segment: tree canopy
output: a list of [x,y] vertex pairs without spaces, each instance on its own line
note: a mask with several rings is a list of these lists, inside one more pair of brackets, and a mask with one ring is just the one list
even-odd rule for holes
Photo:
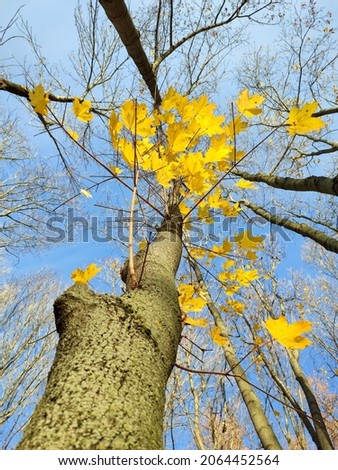
[[[158,448],[163,437],[166,448],[230,449],[247,448],[332,449],[337,441],[334,381],[337,376],[336,296],[337,210],[338,181],[336,151],[337,80],[334,17],[311,0],[304,2],[257,1],[209,2],[151,2],[136,8],[120,0],[88,0],[85,8],[79,4],[74,11],[78,44],[64,64],[50,65],[48,51],[39,46],[25,19],[25,9],[15,12],[1,31],[1,43],[7,52],[14,41],[27,41],[34,56],[34,65],[12,65],[10,56],[6,57],[0,79],[2,124],[1,129],[2,188],[1,203],[2,232],[1,241],[8,273],[3,289],[4,400],[3,448],[15,446],[43,390],[58,335],[59,344],[45,394],[27,429],[21,448],[51,448],[56,445],[77,448]],[[121,437],[107,436],[102,429],[93,434],[91,396],[117,386],[117,399],[99,411],[114,421]],[[57,273],[42,275],[33,264],[28,277],[20,274],[20,264],[38,253],[44,257],[43,265],[50,269],[48,259],[64,245],[66,252],[57,262],[64,290],[62,296]],[[37,421],[53,407],[57,390],[62,395],[58,411],[50,411],[51,433],[59,434],[59,443],[37,432]],[[74,386],[74,401],[59,387],[66,370],[77,371],[82,360],[84,370],[66,376]],[[83,420],[77,427],[69,405],[84,396]],[[74,427],[74,442],[64,441],[61,418]],[[144,422],[138,428],[128,410],[134,408]],[[274,42],[258,41],[265,30],[276,36]],[[67,248],[75,246],[80,254],[67,261]],[[94,337],[100,329],[103,343],[94,345]],[[73,358],[67,344],[79,345]],[[126,404],[120,409],[115,404],[125,398]],[[50,314],[53,301],[56,327]],[[140,408],[134,405],[141,393]],[[98,392],[94,380],[103,385]]]

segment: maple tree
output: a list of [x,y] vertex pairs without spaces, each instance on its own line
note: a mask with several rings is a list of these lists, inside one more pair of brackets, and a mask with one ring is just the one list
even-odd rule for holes
[[[158,89],[157,71],[162,61],[188,40],[209,30],[194,31],[191,37],[174,43],[172,38],[161,54],[156,44],[153,67],[149,63],[137,33],[133,42],[125,40],[126,30],[134,32],[135,28],[124,2],[101,0],[101,4],[142,75],[153,98],[151,105],[145,103],[142,96],[102,106],[98,98],[88,99],[90,85],[81,96],[59,96],[53,88],[38,82],[26,87],[1,78],[1,89],[24,98],[56,146],[68,174],[74,178],[62,149],[67,144],[91,165],[103,171],[107,180],[123,188],[130,195],[128,259],[120,271],[126,291],[121,297],[95,293],[87,284],[102,270],[93,261],[86,269],[74,268],[72,275],[74,284],[55,301],[55,319],[60,341],[45,393],[34,414],[19,448],[161,448],[162,422],[166,385],[173,366],[190,374],[218,375],[233,379],[262,446],[267,449],[278,449],[282,447],[272,422],[264,410],[259,392],[280,403],[302,423],[318,448],[333,448],[323,418],[304,373],[300,367],[296,351],[311,345],[311,341],[301,335],[311,329],[311,322],[267,309],[261,317],[255,312],[255,322],[248,313],[245,299],[251,289],[256,290],[268,283],[273,274],[266,274],[260,257],[266,248],[263,235],[253,235],[252,228],[226,236],[195,238],[195,227],[215,224],[215,220],[240,219],[248,208],[263,218],[313,240],[326,249],[338,253],[337,239],[319,223],[316,227],[277,216],[249,197],[262,183],[285,190],[311,191],[319,189],[324,194],[337,195],[336,178],[330,176],[302,178],[298,169],[292,178],[276,175],[275,171],[251,174],[258,149],[276,143],[275,138],[287,141],[287,152],[299,138],[299,146],[305,148],[307,140],[324,141],[323,133],[328,124],[325,117],[336,112],[336,108],[321,109],[316,97],[291,97],[291,102],[276,113],[269,93],[243,87],[224,113],[224,103],[219,107],[204,93],[191,93],[193,89],[178,91],[174,86]],[[300,385],[308,406],[308,412],[297,403],[293,394],[280,384],[283,396],[278,398],[253,381],[244,365],[246,357],[254,358],[252,364],[264,363],[276,384],[279,379],[268,359],[269,352],[276,359],[272,337],[286,349],[282,351]],[[222,372],[219,368],[189,367],[176,359],[183,327],[192,331],[202,328],[204,335],[202,351],[213,345],[223,353],[225,364]],[[136,204],[141,207],[145,223],[155,212],[161,220],[136,248],[133,227]],[[237,10],[218,23],[218,13],[211,16],[214,26],[219,28],[244,14],[254,17],[255,9],[246,11],[246,2],[238,2]],[[234,341],[232,323],[239,326],[242,318],[249,331],[247,337],[250,347],[245,350]],[[95,151],[95,139],[88,137],[98,123],[102,125],[99,136],[106,150]],[[92,187],[100,187],[101,183],[84,187],[81,180],[81,186],[76,182],[77,194],[92,199]],[[203,437],[196,431],[197,440],[202,449]],[[82,416],[79,424],[75,417],[79,409]],[[63,135],[54,137],[52,126]],[[177,273],[180,277],[177,287],[175,281]],[[182,250],[186,264],[182,266]]]

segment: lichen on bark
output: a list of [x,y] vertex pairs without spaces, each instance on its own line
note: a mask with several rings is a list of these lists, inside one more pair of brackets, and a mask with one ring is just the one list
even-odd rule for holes
[[147,255],[139,253],[136,273],[143,276],[137,289],[128,289],[128,271],[125,278],[127,285],[127,292],[119,297],[95,293],[87,285],[75,284],[57,299],[54,306],[56,325],[60,337],[54,362],[50,372],[45,393],[35,410],[18,449],[162,449],[162,434],[166,384],[175,361],[181,330],[181,320],[175,281],[175,276],[181,257],[182,218],[176,208],[160,228],[156,238],[147,251]]

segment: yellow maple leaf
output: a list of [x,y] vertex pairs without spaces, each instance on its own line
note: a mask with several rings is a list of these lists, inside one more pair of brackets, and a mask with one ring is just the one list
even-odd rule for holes
[[253,281],[258,279],[260,278],[259,271],[256,269],[246,270],[242,268],[239,268],[236,272],[236,281],[239,283],[243,286],[249,286]]
[[268,330],[271,336],[275,339],[281,344],[287,348],[292,349],[303,349],[313,342],[301,335],[311,330],[312,326],[311,322],[304,320],[299,321],[291,324],[288,323],[284,316],[282,316],[277,319],[270,318],[265,322],[263,322],[264,325]]
[[29,91],[29,99],[31,104],[36,112],[42,115],[47,115],[48,111],[47,109],[47,105],[50,101],[49,96],[48,98],[48,93],[45,93],[44,88],[41,84],[35,87],[33,91]]
[[207,326],[208,322],[208,320],[204,318],[199,318],[195,319],[190,317],[186,317],[184,321],[185,324],[187,324],[198,327],[204,328]]
[[201,297],[194,297],[194,294],[198,294],[198,289],[194,285],[190,284],[185,284],[181,283],[178,287],[179,297],[179,302],[181,307],[184,312],[199,311],[203,310],[207,302],[206,300]]
[[110,115],[109,122],[109,131],[111,138],[111,140],[115,149],[118,149],[118,135],[122,128],[123,128],[123,124],[119,121],[119,118],[117,114],[114,110],[112,110]]
[[253,94],[250,98],[248,89],[244,89],[240,94],[236,101],[237,107],[240,113],[246,117],[250,118],[261,113],[263,110],[257,107],[264,102],[265,98],[257,94]]
[[233,204],[231,203],[227,200],[223,199],[219,207],[222,209],[223,213],[224,216],[229,217],[237,217],[239,213],[242,209],[240,207],[239,202],[237,202]]
[[234,240],[235,242],[240,248],[250,250],[262,250],[261,242],[264,240],[264,236],[253,236],[253,235],[250,229],[245,232],[239,233],[234,236]]
[[[188,98],[185,96],[181,95],[172,87],[170,87],[165,95],[162,100],[161,104],[161,108],[165,111],[169,111],[173,109],[174,108],[176,108],[180,113],[183,112],[188,103]],[[172,113],[168,113],[168,114],[172,116]]]
[[84,122],[88,122],[92,120],[93,118],[93,113],[90,112],[91,106],[91,101],[89,100],[83,100],[81,103],[78,97],[75,97],[73,103],[73,109],[72,107],[73,112],[78,119]]
[[73,271],[71,276],[74,282],[86,284],[95,276],[97,275],[97,273],[101,271],[102,267],[97,267],[95,263],[92,263],[84,270],[79,269],[79,268]]
[[[235,116],[233,120],[227,125],[224,128],[224,133],[226,138],[230,140],[234,140],[236,135],[243,131],[247,129],[249,123],[243,120],[242,120],[240,116]],[[239,158],[238,154],[237,157]]]
[[200,259],[204,258],[207,254],[206,250],[202,247],[195,247],[193,248],[189,248],[189,252],[190,256],[194,258],[195,259]]
[[168,152],[177,153],[185,151],[192,142],[193,134],[187,130],[182,122],[174,122],[173,124],[169,125],[166,134],[167,140]]
[[154,125],[154,118],[148,115],[148,110],[146,104],[143,103],[139,104],[134,100],[126,100],[121,107],[121,118],[125,127],[130,131],[132,135],[136,134],[140,136],[148,137],[154,135],[155,135],[156,129]]
[[290,124],[287,129],[290,135],[303,134],[308,132],[315,131],[319,130],[327,125],[323,120],[317,117],[312,117],[312,115],[316,110],[319,104],[315,102],[305,103],[301,108],[296,107],[292,107],[289,114],[289,118],[286,120],[286,124]]
[[235,183],[235,185],[241,188],[246,189],[257,189],[257,187],[253,182],[242,179],[239,180],[239,181]]
[[216,108],[216,104],[208,101],[208,95],[201,95],[199,98],[190,100],[190,102],[182,109],[181,113],[181,117],[183,122],[190,122],[197,125],[194,132],[199,130],[201,134],[211,136],[215,135],[220,134],[223,130],[221,126],[224,121],[224,116],[215,116],[214,111]]
[[221,346],[225,345],[227,343],[227,339],[223,336],[221,335],[221,331],[219,327],[215,326],[210,332],[210,335],[213,342],[218,345]]

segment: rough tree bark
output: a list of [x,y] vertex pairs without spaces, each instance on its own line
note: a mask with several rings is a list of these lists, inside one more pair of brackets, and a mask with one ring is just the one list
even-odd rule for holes
[[162,449],[162,431],[166,384],[175,360],[181,332],[181,318],[175,282],[175,276],[181,257],[182,219],[177,206],[172,206],[168,217],[160,227],[156,238],[146,251],[139,252],[135,258],[135,267],[139,282],[137,289],[130,289],[128,265],[122,271],[122,277],[128,287],[126,293],[120,297],[98,294],[83,284],[75,284],[57,299],[54,306],[56,325],[60,337],[55,359],[49,375],[45,393],[34,413],[18,449]]

